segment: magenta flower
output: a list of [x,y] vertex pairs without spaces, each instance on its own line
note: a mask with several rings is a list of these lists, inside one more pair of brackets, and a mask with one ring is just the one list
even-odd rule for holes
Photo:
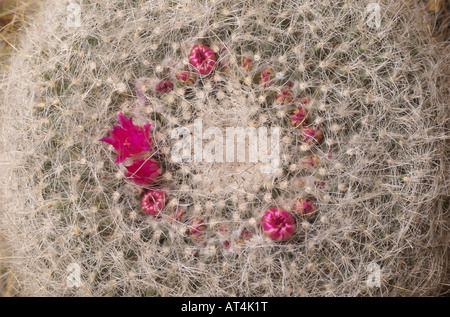
[[141,159],[133,161],[132,165],[126,167],[128,171],[125,175],[128,179],[132,181],[138,185],[146,186],[150,185],[155,182],[161,173],[161,169],[157,161],[153,159],[146,160]]
[[294,218],[291,214],[281,208],[269,208],[266,212],[262,218],[261,221],[264,231],[264,233],[272,239],[278,241],[284,241],[290,238],[294,232],[296,227]]
[[207,75],[211,73],[216,63],[216,58],[215,54],[211,48],[205,45],[199,44],[193,47],[190,53],[189,58],[190,63],[198,70],[201,75]]
[[135,126],[132,122],[132,117],[128,121],[122,112],[118,115],[118,119],[121,126],[113,126],[113,130],[109,132],[111,137],[106,137],[99,140],[107,143],[113,146],[118,156],[115,162],[117,164],[122,162],[129,157],[137,157],[147,151],[151,150],[152,142],[149,130],[152,124],[148,124],[143,127]]
[[156,87],[156,91],[159,93],[163,94],[168,93],[173,90],[173,84],[169,81],[161,81]]

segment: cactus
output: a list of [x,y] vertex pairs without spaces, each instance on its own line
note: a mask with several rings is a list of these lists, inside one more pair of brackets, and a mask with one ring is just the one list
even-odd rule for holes
[[[1,204],[0,228],[10,255],[4,262],[16,278],[15,293],[22,295],[122,296],[198,296],[411,295],[438,295],[445,276],[444,230],[445,160],[445,69],[450,55],[423,30],[419,5],[401,1],[381,1],[382,23],[378,29],[365,24],[366,1],[243,1],[161,0],[153,1],[99,0],[81,1],[81,25],[68,25],[67,1],[47,0],[30,23],[1,83],[1,157],[5,194]],[[201,118],[204,132],[231,127],[280,127],[280,166],[271,173],[262,173],[261,162],[242,161],[224,162],[172,160],[179,126],[194,134],[196,120]],[[147,192],[162,192],[168,197],[156,217],[143,211],[140,203]],[[288,221],[281,237],[263,224],[268,211],[282,211]],[[296,214],[294,202],[303,197],[314,203],[314,218]],[[66,270],[73,262],[81,267],[80,287],[68,287]],[[368,266],[375,263],[381,268],[381,287],[370,287]],[[212,133],[202,153],[221,136]],[[121,147],[133,134],[135,146]],[[121,127],[117,126],[118,114],[122,113]]]

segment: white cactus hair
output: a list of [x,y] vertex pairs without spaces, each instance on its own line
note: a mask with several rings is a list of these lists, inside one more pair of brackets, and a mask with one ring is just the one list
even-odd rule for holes
[[[161,0],[157,1],[113,0],[78,1],[82,14],[80,27],[67,26],[69,1],[51,0],[43,2],[40,10],[24,29],[21,41],[1,82],[1,130],[2,198],[0,210],[0,230],[7,250],[3,262],[13,284],[12,293],[20,295],[130,296],[397,296],[442,294],[447,268],[448,158],[446,148],[448,121],[448,48],[433,40],[426,31],[426,20],[420,4],[403,1],[379,1],[382,25],[373,29],[364,22],[368,1],[289,1]],[[178,126],[190,126],[195,117],[203,117],[205,126],[246,126],[285,124],[287,111],[272,104],[273,96],[254,82],[264,67],[272,67],[277,76],[275,90],[292,81],[296,97],[311,97],[310,117],[324,132],[324,142],[307,150],[300,144],[298,131],[287,126],[282,133],[282,169],[272,176],[263,175],[251,164],[176,164],[170,160],[171,130]],[[155,158],[163,164],[163,175],[154,186],[165,190],[171,197],[166,210],[179,206],[187,210],[187,222],[169,225],[164,215],[160,221],[140,211],[141,188],[126,180],[122,165],[114,165],[115,152],[99,141],[117,121],[119,110],[139,124],[154,122]],[[160,97],[152,90],[160,79],[176,83],[175,72],[187,66],[190,47],[198,43],[207,44],[218,53],[226,46],[229,74],[218,70],[189,89],[177,83],[173,92]],[[304,195],[315,200],[319,215],[312,220],[297,218],[297,229],[291,240],[280,244],[265,237],[259,223],[264,210],[272,206],[290,206],[290,200]],[[206,247],[189,240],[189,224],[200,217],[208,224]],[[67,268],[72,262],[81,266],[81,287],[69,288],[66,282]],[[371,262],[380,267],[380,288],[367,285]],[[320,159],[320,166],[309,170],[301,168],[300,159],[312,153]],[[247,73],[241,66],[241,57],[251,55],[254,69]],[[241,230],[246,227],[254,233],[251,240],[237,243]],[[226,238],[217,234],[220,222],[229,224]],[[297,188],[294,183],[299,176],[308,180],[306,188]],[[325,181],[327,187],[319,190],[310,185],[316,180]],[[137,95],[135,84],[145,93],[147,101]],[[223,240],[231,241],[231,250],[224,250]],[[250,175],[235,179],[244,171]]]

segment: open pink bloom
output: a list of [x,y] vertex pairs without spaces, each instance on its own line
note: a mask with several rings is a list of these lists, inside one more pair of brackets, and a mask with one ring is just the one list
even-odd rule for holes
[[260,78],[260,84],[264,84],[264,88],[266,88],[272,84],[274,78],[274,72],[271,68],[267,68],[262,71]]
[[293,211],[299,215],[302,216],[309,218],[313,215],[317,208],[316,207],[314,203],[310,200],[306,198],[299,198],[294,202],[293,207]]
[[198,70],[200,74],[205,75],[210,74],[214,67],[216,63],[216,57],[212,49],[205,45],[199,44],[193,47],[190,53],[189,58],[190,63]]
[[187,70],[183,69],[176,73],[176,77],[179,83],[188,86],[192,86],[196,83],[197,79],[196,75],[191,72]]
[[150,185],[155,182],[161,173],[161,169],[157,161],[153,159],[146,160],[141,159],[133,161],[132,165],[126,167],[128,171],[125,175],[128,179],[132,181],[138,185],[146,186]]
[[164,94],[169,92],[172,91],[174,86],[173,85],[170,81],[161,81],[156,87],[156,91],[159,93]]
[[279,241],[284,241],[290,238],[294,232],[296,227],[294,217],[286,211],[281,208],[269,208],[266,212],[262,218],[261,221],[265,234],[274,240]]
[[282,106],[290,104],[293,100],[294,99],[293,94],[291,87],[286,87],[281,89],[280,94],[279,92],[276,98],[276,104]]
[[143,196],[141,200],[141,206],[144,212],[150,215],[156,216],[161,211],[164,209],[167,199],[167,194],[164,192],[160,190],[148,190]]
[[311,144],[317,144],[321,142],[323,138],[323,134],[322,132],[318,127],[314,126],[310,126],[302,128],[301,133],[302,131],[302,136],[303,142],[305,142]]
[[128,121],[122,112],[118,115],[118,119],[121,126],[113,126],[113,130],[109,132],[111,136],[100,139],[100,140],[113,146],[118,156],[115,162],[117,164],[122,162],[129,157],[137,157],[147,151],[151,150],[152,142],[149,130],[152,124],[146,124],[144,127],[136,126],[132,123],[132,117]]

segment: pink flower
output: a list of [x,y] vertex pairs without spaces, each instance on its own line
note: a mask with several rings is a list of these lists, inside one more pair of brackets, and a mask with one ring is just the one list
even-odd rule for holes
[[310,200],[305,198],[299,198],[294,202],[293,207],[293,211],[299,215],[302,216],[309,218],[313,215],[316,210],[317,209],[315,204]]
[[323,134],[322,132],[318,127],[314,126],[310,126],[302,128],[301,133],[302,131],[302,136],[303,142],[305,142],[311,144],[317,144],[321,142],[323,138]]
[[150,185],[155,182],[161,173],[161,169],[157,161],[153,159],[146,160],[141,159],[133,161],[132,165],[126,167],[128,171],[125,175],[127,178],[137,184],[137,185],[146,186]]
[[160,211],[162,211],[165,206],[166,200],[167,202],[167,197],[166,193],[160,190],[148,190],[143,196],[141,200],[141,206],[144,212],[150,215],[156,216]]
[[197,78],[196,75],[189,71],[184,69],[184,70],[179,71],[176,75],[178,82],[187,86],[193,86],[196,82]]
[[291,87],[284,87],[286,88],[282,88],[280,93],[277,95],[276,100],[276,104],[282,106],[290,104],[293,100],[294,99],[293,94]]
[[113,126],[113,130],[109,132],[111,137],[106,137],[98,140],[111,144],[114,148],[118,156],[115,162],[117,164],[122,162],[129,157],[137,157],[147,151],[151,150],[152,142],[149,130],[152,124],[146,124],[144,127],[136,126],[132,123],[132,117],[128,121],[122,112],[118,115],[118,119],[121,126]]
[[264,88],[267,88],[272,82],[274,78],[274,72],[271,68],[267,68],[262,71],[260,78],[260,84],[264,84]]
[[159,94],[160,93],[164,94],[169,92],[172,91],[174,86],[173,85],[170,81],[162,81],[156,86],[156,90]]
[[280,208],[269,208],[266,212],[262,218],[261,221],[265,234],[274,240],[279,241],[284,241],[290,238],[294,232],[296,226],[295,221],[291,214],[284,210]]
[[190,53],[189,58],[190,63],[198,70],[200,74],[205,75],[210,74],[214,67],[216,63],[216,57],[212,49],[205,45],[199,44],[193,47]]

